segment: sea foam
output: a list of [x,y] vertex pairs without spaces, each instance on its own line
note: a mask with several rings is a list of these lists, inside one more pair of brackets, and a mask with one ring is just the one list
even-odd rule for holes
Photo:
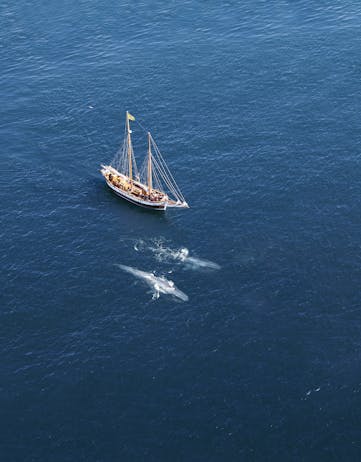
[[138,241],[134,246],[135,251],[142,251],[147,250],[151,252],[159,262],[174,262],[183,266],[184,268],[194,270],[217,270],[221,269],[220,265],[212,261],[196,257],[190,255],[190,251],[187,247],[173,248],[167,245],[165,241],[161,239],[154,240],[148,245],[142,240]]

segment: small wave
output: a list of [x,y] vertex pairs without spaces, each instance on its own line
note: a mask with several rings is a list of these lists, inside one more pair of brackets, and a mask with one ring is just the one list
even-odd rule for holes
[[133,267],[128,266],[120,264],[116,264],[119,268],[141,280],[147,284],[151,288],[152,292],[152,299],[158,299],[161,294],[169,295],[175,298],[179,299],[183,301],[189,301],[189,296],[176,287],[173,281],[167,279],[163,276],[158,277],[151,272],[146,272]]

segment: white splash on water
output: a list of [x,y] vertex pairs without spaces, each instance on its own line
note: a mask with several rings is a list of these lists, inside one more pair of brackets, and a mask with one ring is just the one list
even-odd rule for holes
[[138,252],[143,251],[145,247],[145,244],[143,240],[141,239],[140,239],[136,241],[133,246],[133,249]]
[[185,266],[186,269],[190,269],[195,270],[202,269],[217,270],[221,269],[220,265],[212,261],[191,256],[188,248],[182,247],[177,249],[173,249],[165,245],[162,240],[157,240],[150,246],[148,248],[155,256],[158,261],[163,262],[169,262],[171,261],[179,263]]
[[179,299],[183,301],[188,301],[189,297],[183,292],[177,288],[172,280],[169,280],[162,276],[158,277],[153,274],[155,273],[142,271],[136,268],[120,264],[116,264],[119,268],[128,273],[143,281],[151,288],[152,292],[152,298],[157,300],[160,296],[160,294],[164,294],[172,296]]
[[316,387],[318,388],[308,390],[306,393],[306,395],[307,397],[311,395],[311,393],[318,392],[321,390],[321,387]]

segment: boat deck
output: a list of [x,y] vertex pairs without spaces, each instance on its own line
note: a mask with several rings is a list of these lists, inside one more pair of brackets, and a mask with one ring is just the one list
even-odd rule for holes
[[131,179],[125,175],[119,172],[111,166],[102,166],[101,173],[105,178],[108,185],[116,194],[134,204],[149,208],[160,210],[164,210],[168,207],[187,208],[190,206],[185,202],[178,202],[172,199],[165,193],[157,189],[151,189],[150,194],[147,186],[139,181]]
[[117,175],[110,173],[105,173],[105,177],[112,185],[137,199],[137,198],[155,203],[162,203],[169,199],[166,195],[160,191],[156,190],[152,190],[150,194],[148,192],[148,188],[140,182],[131,180],[126,177]]

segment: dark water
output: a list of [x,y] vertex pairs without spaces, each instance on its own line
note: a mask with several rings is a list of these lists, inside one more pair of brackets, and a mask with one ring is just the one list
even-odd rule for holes
[[[1,266],[0,349],[0,462],[187,461],[358,461],[361,457],[361,132],[361,3],[354,0],[324,1],[165,2],[51,1],[2,1],[0,6]],[[100,162],[109,162],[121,142],[125,110],[129,109],[152,132],[192,209],[153,214],[119,201],[106,187],[98,171]],[[171,279],[190,299],[186,302],[162,293],[157,300],[142,281],[114,265],[124,264]],[[220,270],[199,264],[203,259],[219,264]],[[135,148],[141,151],[143,140],[139,137]]]

